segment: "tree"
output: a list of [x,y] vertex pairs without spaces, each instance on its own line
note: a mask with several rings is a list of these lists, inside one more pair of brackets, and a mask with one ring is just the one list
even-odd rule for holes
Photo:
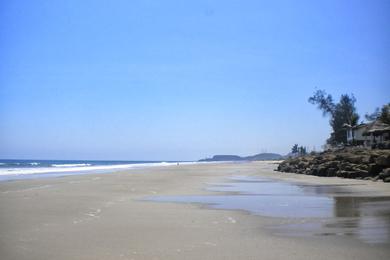
[[328,94],[323,90],[317,90],[312,97],[309,98],[309,103],[316,105],[323,112],[323,116],[330,116],[330,124],[333,130],[333,133],[329,141],[331,143],[346,143],[346,133],[344,127],[345,123],[351,126],[357,125],[360,116],[356,113],[356,106],[355,108],[356,99],[353,94],[349,95],[347,94],[341,95],[339,103],[334,103],[332,96]]
[[390,124],[390,103],[387,103],[389,104],[383,106],[381,110],[381,113],[379,119],[380,120],[384,123],[389,124]]
[[293,148],[292,146],[292,152],[291,150],[292,154],[297,154],[298,152],[298,144],[294,144]]
[[368,121],[374,121],[378,119],[380,115],[380,111],[381,112],[379,108],[376,108],[376,109],[373,113],[369,114],[368,113],[365,115],[365,119]]
[[300,155],[298,156],[306,155],[307,153],[306,147],[302,146],[297,145],[299,144],[294,144],[294,146],[292,148],[291,153],[294,155]]
[[377,108],[376,109],[374,113],[365,115],[366,120],[371,121],[379,120],[384,123],[389,124],[390,124],[390,103],[387,103],[389,104],[383,106],[381,109]]
[[299,149],[299,155],[306,155],[307,153],[306,147],[300,146]]
[[318,107],[318,109],[322,110],[323,114],[323,116],[329,115],[333,116],[335,108],[335,104],[334,104],[332,96],[328,94],[323,90],[317,90],[312,97],[310,97],[308,101],[312,104],[316,104]]

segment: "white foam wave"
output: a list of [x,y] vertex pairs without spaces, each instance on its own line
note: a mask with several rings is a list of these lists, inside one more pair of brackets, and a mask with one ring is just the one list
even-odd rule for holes
[[[178,164],[175,162],[169,163],[163,162],[161,163],[146,163],[132,164],[110,165],[106,165],[84,166],[79,166],[71,167],[67,166],[61,167],[52,167],[18,168],[6,168],[0,169],[0,175],[18,175],[33,174],[56,173],[86,172],[112,171],[126,169],[139,168],[144,167],[169,166]],[[185,164],[193,164],[196,162],[186,162],[184,163],[180,163],[180,165]]]
[[50,166],[55,167],[78,167],[91,166],[91,164],[86,163],[83,163],[79,164],[53,164]]

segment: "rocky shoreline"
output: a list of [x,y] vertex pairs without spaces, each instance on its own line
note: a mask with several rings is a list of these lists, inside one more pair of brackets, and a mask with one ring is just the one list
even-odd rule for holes
[[371,180],[375,181],[382,180],[385,182],[390,182],[390,150],[374,150],[359,148],[344,148],[336,150],[329,150],[324,152],[291,158],[287,159],[279,164],[277,171],[327,177],[333,177],[335,176],[344,178],[361,179]]

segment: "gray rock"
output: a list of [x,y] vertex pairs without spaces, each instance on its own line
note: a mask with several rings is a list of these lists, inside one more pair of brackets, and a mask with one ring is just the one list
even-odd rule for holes
[[383,179],[384,182],[390,182],[390,177],[385,177],[387,178]]
[[346,178],[348,175],[348,171],[342,170],[340,170],[336,172],[336,176],[339,177],[341,177]]
[[294,158],[290,158],[279,164],[277,171],[320,176],[336,176],[346,178],[350,178],[371,179],[375,180],[380,179],[384,180],[385,178],[390,177],[390,155],[389,151],[379,150],[374,150],[350,148],[346,148],[338,151],[328,151],[318,154]]
[[335,168],[328,168],[327,171],[327,176],[330,177],[336,176],[337,169]]
[[351,163],[355,164],[359,164],[363,162],[364,156],[348,155],[344,157],[344,160]]
[[382,171],[383,167],[374,163],[370,164],[369,163],[367,170],[371,176],[375,176],[377,175]]
[[388,169],[384,169],[379,175],[381,179],[384,179],[390,177],[390,168],[386,168]]
[[353,170],[355,171],[351,171],[348,175],[349,178],[362,178],[369,177],[369,175],[368,171],[360,170]]
[[380,165],[381,166],[390,167],[390,155],[383,155],[379,156],[376,160],[376,164]]

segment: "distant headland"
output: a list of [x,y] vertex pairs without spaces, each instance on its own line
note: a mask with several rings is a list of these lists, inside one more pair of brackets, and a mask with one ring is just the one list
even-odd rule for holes
[[221,161],[256,161],[275,160],[280,160],[284,159],[284,156],[274,153],[261,153],[255,155],[243,157],[236,155],[215,155],[211,158],[207,158],[199,160],[201,162]]

